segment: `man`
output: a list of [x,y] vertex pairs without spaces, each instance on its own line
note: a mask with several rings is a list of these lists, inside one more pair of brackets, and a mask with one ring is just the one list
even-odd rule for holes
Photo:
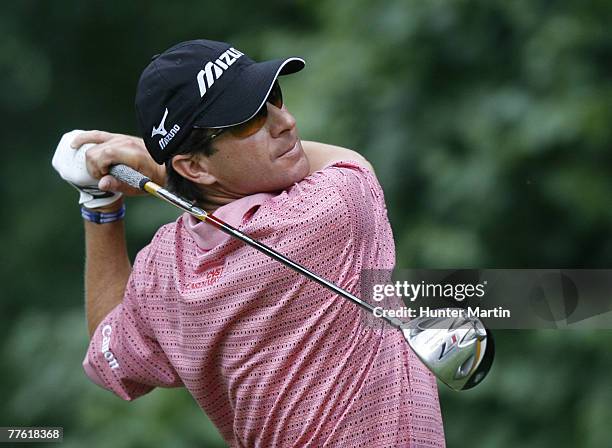
[[[83,199],[87,249],[86,276],[87,314],[91,343],[83,365],[90,379],[129,401],[157,387],[186,387],[232,447],[386,446],[435,447],[445,446],[435,380],[411,351],[400,333],[364,320],[359,308],[253,249],[186,214],[161,228],[129,267],[122,222],[125,211],[119,193],[108,197],[92,190]],[[361,272],[366,269],[392,269],[395,263],[394,244],[381,189],[368,162],[352,150],[299,140],[295,120],[283,103],[277,77],[301,70],[305,62],[297,58],[256,63],[226,43],[201,40],[181,43],[155,58],[142,74],[135,99],[143,139],[95,131],[79,134],[72,142],[73,148],[95,143],[86,152],[86,166],[103,191],[134,193],[107,174],[110,165],[124,162],[174,190],[240,230],[359,296]]]

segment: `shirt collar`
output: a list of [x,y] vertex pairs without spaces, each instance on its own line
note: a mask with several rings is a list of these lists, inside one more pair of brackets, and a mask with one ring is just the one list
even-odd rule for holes
[[[250,212],[253,208],[258,207],[266,201],[275,196],[270,193],[258,193],[253,195],[247,196],[233,201],[215,210],[212,214],[233,227],[237,228],[250,219],[251,215]],[[187,213],[183,215],[183,223],[186,230],[194,239],[199,247],[204,250],[211,250],[231,237],[212,225],[197,219],[191,215]]]

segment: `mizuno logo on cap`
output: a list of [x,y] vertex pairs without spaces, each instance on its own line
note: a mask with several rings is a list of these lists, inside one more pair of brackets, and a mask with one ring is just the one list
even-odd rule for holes
[[165,130],[165,122],[168,115],[168,108],[166,108],[162,119],[160,123],[157,127],[153,126],[151,137],[158,135],[162,136],[158,143],[161,149],[164,149],[167,145],[180,130],[180,125],[176,124],[168,131]]
[[175,124],[170,130],[163,138],[159,140],[159,145],[161,149],[164,149],[167,145],[174,137],[179,131],[181,127],[177,124]]
[[218,59],[213,62],[207,62],[202,70],[199,71],[196,77],[199,89],[200,97],[203,97],[217,79],[219,79],[228,68],[239,58],[244,54],[234,48],[230,48],[220,55]]
[[165,129],[165,121],[167,117],[168,113],[168,108],[166,108],[162,119],[160,123],[157,127],[153,126],[151,137],[153,137],[156,135],[160,135],[164,138],[166,136],[167,132]]

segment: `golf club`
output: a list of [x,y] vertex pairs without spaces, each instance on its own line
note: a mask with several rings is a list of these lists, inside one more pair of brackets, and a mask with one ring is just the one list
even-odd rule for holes
[[[393,317],[389,317],[385,314],[378,316],[401,332],[414,353],[438,379],[454,390],[464,390],[472,388],[481,382],[490,370],[494,355],[494,346],[492,334],[487,330],[479,319],[460,313],[460,317],[442,318],[419,317],[406,323]],[[154,196],[164,200],[187,212],[196,218],[212,225],[227,234],[236,238],[350,301],[374,314],[375,308],[368,303],[289,259],[265,245],[251,238],[218,218],[158,185],[137,171],[125,165],[112,166],[109,173],[119,180],[133,187],[147,192]]]

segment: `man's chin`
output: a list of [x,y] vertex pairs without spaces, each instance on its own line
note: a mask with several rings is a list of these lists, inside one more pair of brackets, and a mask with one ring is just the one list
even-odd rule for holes
[[296,163],[294,168],[296,174],[294,182],[298,182],[302,180],[307,177],[310,172],[310,164],[308,159],[305,154],[300,145],[301,155],[299,159]]
[[309,166],[307,161],[303,164],[304,168],[294,171],[292,168],[293,173],[286,173],[291,175],[285,177],[273,186],[268,189],[267,188],[267,192],[278,192],[289,189],[291,187],[296,183],[300,182],[308,176],[309,172]]

